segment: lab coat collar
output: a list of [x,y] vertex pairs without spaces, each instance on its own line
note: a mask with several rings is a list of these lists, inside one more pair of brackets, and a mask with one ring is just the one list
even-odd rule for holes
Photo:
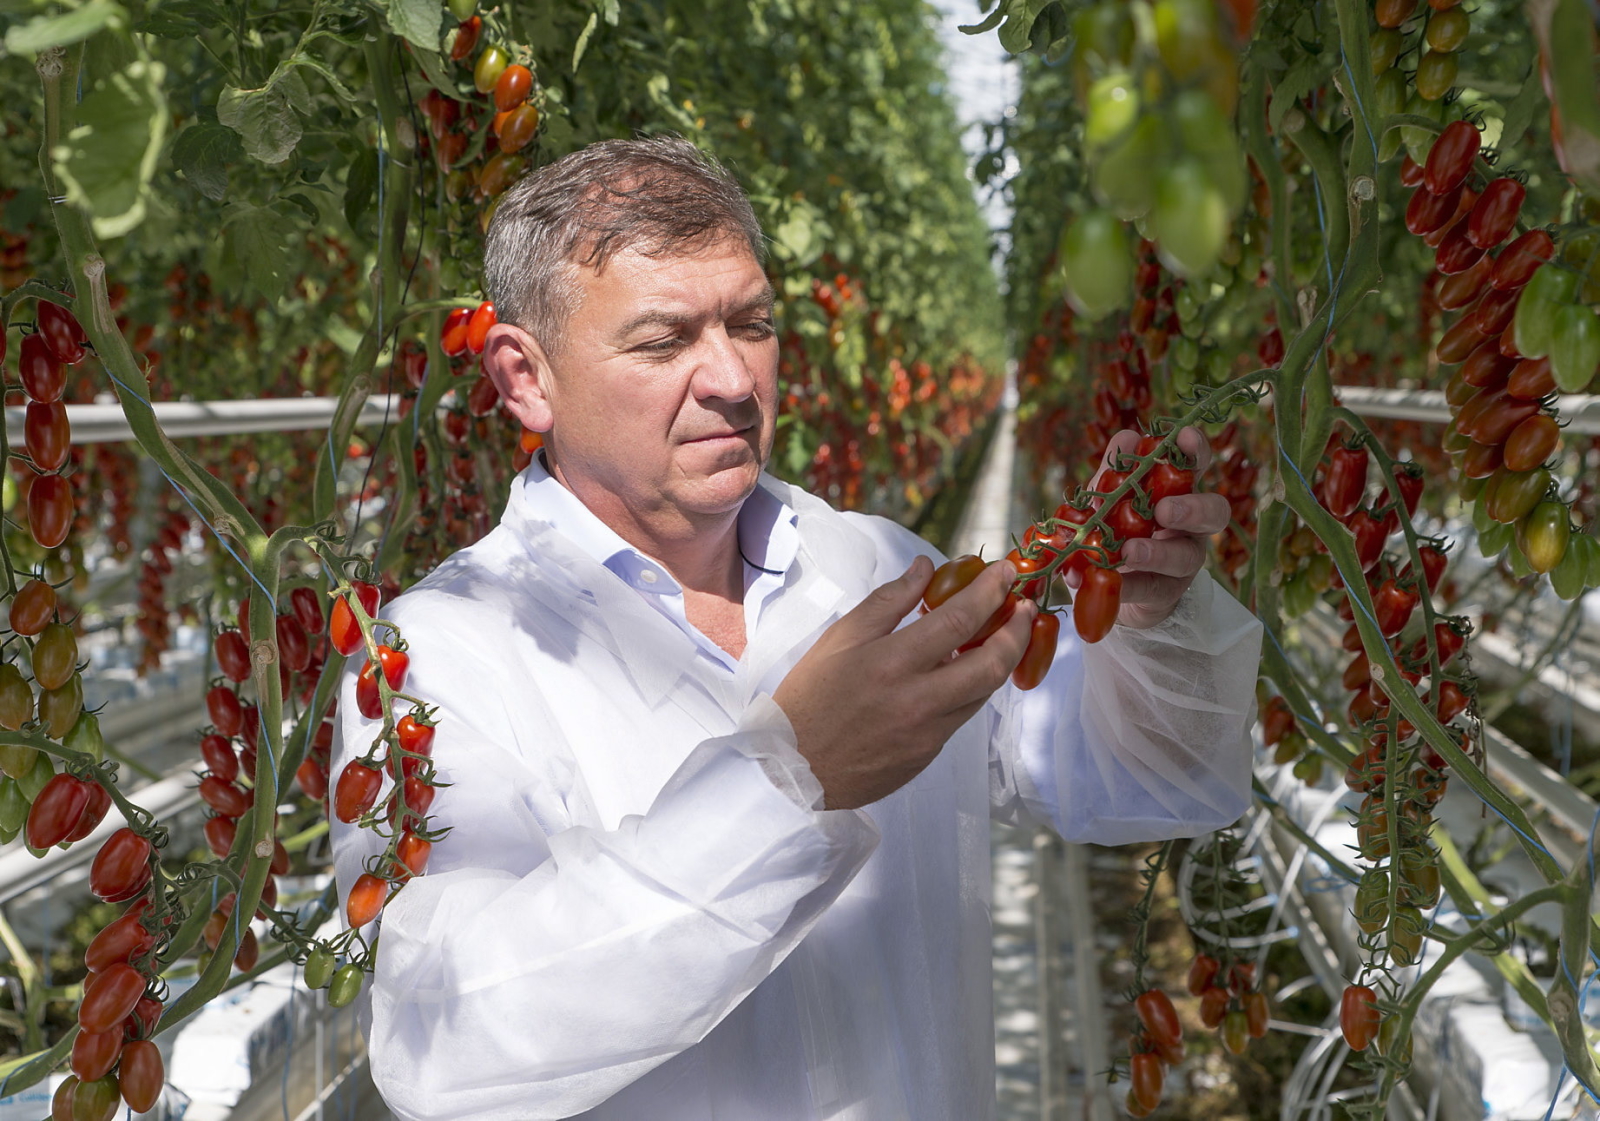
[[[662,563],[632,546],[589,509],[574,493],[551,476],[541,448],[523,473],[522,490],[527,515],[549,523],[576,546],[636,591],[647,594],[682,595],[682,587]],[[739,512],[737,532],[742,556],[753,565],[770,572],[787,573],[798,551],[797,514],[786,503],[758,485]]]
[[[774,666],[784,662],[798,644],[833,617],[842,600],[867,594],[873,568],[870,542],[823,501],[764,473],[746,506],[753,507],[750,528],[772,519],[765,543],[745,537],[746,520],[741,511],[741,541],[750,540],[746,556],[764,567],[780,567],[786,574],[785,586],[770,606],[770,626],[764,617],[759,643],[747,652],[747,663],[733,681],[704,671],[693,640],[649,605],[622,576],[604,562],[619,555],[615,543],[641,557],[534,461],[513,483],[501,526],[517,538],[536,575],[524,583],[529,594],[615,657],[646,704],[653,709],[669,697],[691,709],[694,690],[674,689],[682,678],[691,674],[719,704],[737,711],[737,702],[746,702]],[[569,523],[577,523],[589,547],[578,544],[569,531]],[[534,483],[547,483],[558,491],[541,490],[536,499],[529,493]],[[565,509],[563,499],[570,500],[577,510]]]

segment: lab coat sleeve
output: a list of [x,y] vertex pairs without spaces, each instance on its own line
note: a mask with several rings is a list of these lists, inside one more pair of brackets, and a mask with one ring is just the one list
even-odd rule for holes
[[1254,688],[1259,666],[1261,623],[1202,570],[1167,621],[1143,630],[1117,626],[1098,644],[1084,644],[1078,637],[1067,609],[1052,669],[1038,688],[1024,693],[1008,685],[995,699],[995,750],[991,758],[991,793],[998,817],[1026,816],[1051,824],[1066,840],[1110,845],[1198,835],[1233,823],[1250,803],[1251,750],[1248,733],[1254,719]]
[[[541,754],[514,745],[558,738],[559,732],[514,726],[528,710],[525,695],[513,707],[497,700],[529,685],[452,635],[483,633],[469,602],[450,605],[450,626],[427,627],[419,610],[397,619],[413,651],[408,690],[440,706],[433,754],[442,783],[433,811],[452,831],[436,845],[430,870],[394,895],[382,915],[368,1031],[373,1078],[395,1117],[405,1120],[566,1118],[591,1108],[702,1038],[790,953],[872,853],[879,837],[869,818],[855,811],[821,811],[820,788],[798,754],[789,721],[770,698],[756,698],[733,733],[697,744],[643,814],[625,817],[613,830],[596,825],[579,772],[559,750]],[[371,832],[334,822],[336,869],[342,899],[383,842]],[[334,773],[371,743],[377,724],[358,715],[348,671],[339,702],[341,726]]]

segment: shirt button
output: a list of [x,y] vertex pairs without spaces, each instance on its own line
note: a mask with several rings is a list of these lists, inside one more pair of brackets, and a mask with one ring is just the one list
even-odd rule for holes
[[640,572],[640,579],[647,584],[652,584],[656,582],[658,578],[657,574],[654,570],[645,569]]

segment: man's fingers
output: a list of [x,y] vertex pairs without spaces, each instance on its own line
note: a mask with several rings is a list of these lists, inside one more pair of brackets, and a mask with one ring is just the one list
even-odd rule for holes
[[844,639],[848,645],[858,645],[891,634],[908,613],[915,609],[933,574],[933,565],[927,557],[918,555],[902,575],[876,588],[859,604],[840,619],[827,633],[840,632],[835,637]]
[[944,711],[953,711],[975,702],[980,703],[1003,685],[1025,653],[1037,609],[1031,601],[1023,601],[1014,611],[1003,627],[979,646],[962,654],[939,668],[931,676],[936,683],[938,703]]
[[1182,578],[1192,577],[1204,564],[1206,549],[1205,540],[1186,534],[1173,534],[1166,537],[1132,540],[1123,547],[1124,562],[1123,569],[1125,573],[1143,572]]
[[1196,474],[1203,473],[1212,461],[1212,453],[1207,439],[1202,431],[1193,426],[1187,426],[1178,433],[1176,441],[1178,449],[1196,460]]
[[1153,508],[1157,524],[1165,529],[1208,537],[1230,525],[1231,506],[1224,496],[1211,492],[1163,497]]
[[939,606],[894,635],[895,642],[910,652],[909,663],[919,668],[932,667],[944,661],[949,654],[976,636],[1005,602],[1016,575],[1014,566],[1007,560],[989,566],[968,585]]

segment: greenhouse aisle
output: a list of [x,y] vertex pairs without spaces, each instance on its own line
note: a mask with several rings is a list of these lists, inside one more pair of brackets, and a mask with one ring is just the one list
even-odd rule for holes
[[[1068,1117],[1110,1121],[1109,1100],[1103,1092],[1085,1103],[1085,1073],[1108,1066],[1102,1016],[1074,1015],[1076,1008],[1101,1008],[1092,910],[1067,905],[1066,900],[1088,898],[1088,866],[1084,846],[1065,845],[1050,831],[996,824],[992,832],[992,902],[997,1096],[999,1121],[1059,1121]],[[1016,391],[1011,371],[996,432],[952,545],[952,554],[1004,555],[1025,518],[1016,497],[1015,468]]]

